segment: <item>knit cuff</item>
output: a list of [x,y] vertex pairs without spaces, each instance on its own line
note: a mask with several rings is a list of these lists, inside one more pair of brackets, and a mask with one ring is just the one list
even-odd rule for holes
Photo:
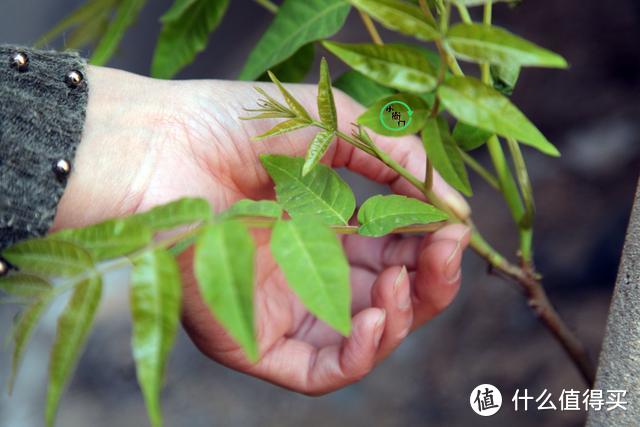
[[0,250],[20,240],[46,234],[54,219],[56,208],[65,188],[68,176],[72,171],[76,148],[80,141],[85,118],[88,95],[88,86],[85,80],[85,61],[74,53],[62,53],[10,46],[0,46]]

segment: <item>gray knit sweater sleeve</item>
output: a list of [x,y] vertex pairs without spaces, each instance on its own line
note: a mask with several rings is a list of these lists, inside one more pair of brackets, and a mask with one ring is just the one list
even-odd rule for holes
[[64,190],[68,176],[72,171],[75,152],[80,140],[85,118],[88,93],[88,86],[84,78],[85,61],[76,54],[34,50],[20,47],[0,45],[0,250],[17,241],[31,237],[44,235],[52,224],[58,202]]

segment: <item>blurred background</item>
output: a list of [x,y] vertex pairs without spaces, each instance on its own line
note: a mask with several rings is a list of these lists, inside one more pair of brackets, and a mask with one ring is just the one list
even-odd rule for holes
[[[385,362],[359,383],[325,397],[313,398],[298,395],[227,369],[203,357],[182,332],[171,358],[163,400],[167,426],[355,426],[578,426],[584,424],[585,412],[536,411],[514,412],[511,399],[517,388],[536,396],[548,388],[557,404],[562,389],[587,389],[580,376],[553,338],[535,319],[515,286],[487,274],[486,264],[469,251],[464,262],[463,286],[460,295],[448,311],[414,334]],[[565,56],[572,67],[567,71],[525,69],[512,98],[562,152],[561,159],[548,159],[527,148],[525,154],[533,180],[538,210],[535,241],[537,263],[550,297],[564,318],[586,344],[593,359],[597,359],[640,164],[640,6],[637,0],[602,2],[575,0],[530,0],[513,9],[501,3],[495,7],[495,22]],[[147,426],[144,404],[138,390],[130,348],[130,324],[126,283],[122,275],[113,277],[94,332],[60,409],[59,427]],[[234,0],[207,50],[178,77],[234,79],[251,49],[269,23],[272,16],[250,0]],[[42,426],[48,350],[55,330],[55,307],[31,343],[13,396],[0,395],[0,427]],[[30,44],[78,5],[81,0],[3,0],[0,10],[0,43]],[[159,27],[158,18],[170,6],[171,0],[149,1],[136,26],[129,31],[111,66],[147,75]],[[499,197],[476,178],[471,201],[477,225],[501,252],[514,253],[515,244],[512,220]],[[470,390],[482,383],[494,384],[503,392],[503,410],[488,419],[477,416],[469,406]],[[338,40],[368,42],[357,14],[352,13]],[[0,340],[8,334],[15,307],[0,305]],[[357,189],[359,200],[381,189],[347,174]],[[5,384],[9,374],[10,352],[0,351],[0,383]],[[329,59],[334,77],[342,67],[338,59]],[[383,31],[384,40],[395,39]]]

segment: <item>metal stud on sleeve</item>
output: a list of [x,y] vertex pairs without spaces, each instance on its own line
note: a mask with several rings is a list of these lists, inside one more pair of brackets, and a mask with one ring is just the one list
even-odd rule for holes
[[8,274],[9,270],[9,265],[4,260],[0,258],[0,277],[4,276],[4,275]]
[[12,56],[11,61],[11,66],[21,72],[24,72],[28,70],[29,66],[29,59],[27,55],[22,52],[18,52]]
[[83,74],[79,71],[78,70],[74,70],[69,72],[66,76],[65,80],[68,86],[73,87],[78,87],[83,82],[84,78]]
[[70,174],[71,170],[71,164],[66,159],[62,159],[58,161],[57,161],[53,168],[54,172],[59,180],[63,180]]

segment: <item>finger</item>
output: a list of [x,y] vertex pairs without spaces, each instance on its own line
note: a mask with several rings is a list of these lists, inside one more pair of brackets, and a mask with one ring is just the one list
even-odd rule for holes
[[376,281],[371,291],[372,295],[372,302],[373,306],[384,309],[387,314],[387,318],[385,323],[385,327],[378,350],[377,360],[382,360],[397,347],[408,334],[412,325],[413,319],[413,311],[411,301],[411,291],[409,277],[406,267],[401,267],[397,266],[389,268],[382,272]]
[[418,259],[418,266],[413,289],[413,295],[414,327],[420,326],[446,308],[451,302],[459,290],[461,275],[461,264],[463,252],[469,243],[470,231],[468,227],[462,224],[451,224],[426,237],[423,248]]
[[377,308],[367,308],[353,317],[351,335],[338,344],[317,348],[307,343],[293,339],[284,340],[268,352],[254,369],[253,374],[293,390],[311,395],[321,395],[335,390],[357,381],[370,372],[374,366],[377,351],[384,328],[385,316],[384,310]]
[[382,271],[388,267],[404,265],[410,270],[414,270],[417,265],[417,255],[422,239],[416,236],[410,237],[404,237],[396,235],[390,235],[380,238],[373,238],[354,235],[348,235],[344,237],[343,244],[350,263],[377,273]]

